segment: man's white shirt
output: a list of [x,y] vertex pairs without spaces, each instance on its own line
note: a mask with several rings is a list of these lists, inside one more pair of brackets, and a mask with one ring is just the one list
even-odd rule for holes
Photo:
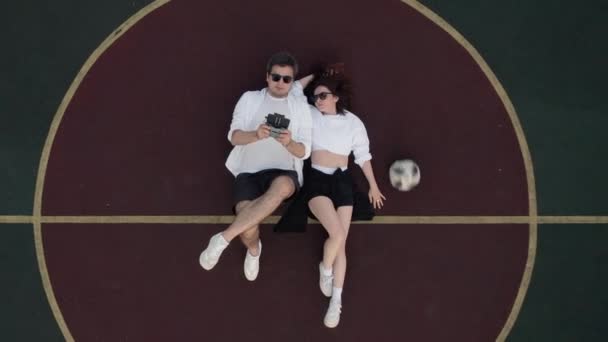
[[[269,137],[244,146],[243,151],[243,155],[238,172],[241,173],[253,173],[267,169],[295,170],[291,154],[282,144],[272,137]],[[287,98],[274,98],[271,94],[267,93],[262,104],[259,108],[252,123],[256,127],[247,127],[248,131],[256,130],[260,124],[266,122],[266,115],[276,113],[284,115],[287,119],[292,119],[287,103]]]
[[266,138],[250,144],[234,146],[227,159],[226,166],[234,176],[244,172],[255,172],[267,169],[275,168],[287,170],[293,170],[297,172],[300,185],[303,184],[302,166],[304,160],[310,156],[312,135],[312,122],[310,110],[299,81],[295,81],[287,97],[283,99],[272,98],[266,88],[259,91],[248,91],[243,94],[236,105],[227,138],[230,142],[235,130],[250,131],[255,131],[261,123],[266,122],[265,116],[272,113],[284,114],[290,121],[289,129],[295,142],[305,144],[305,153],[303,157],[299,158],[293,155],[283,146],[272,137]]

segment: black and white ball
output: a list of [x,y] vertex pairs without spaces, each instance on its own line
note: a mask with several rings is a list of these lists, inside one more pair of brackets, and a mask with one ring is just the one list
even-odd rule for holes
[[413,160],[409,159],[404,159],[402,160],[396,160],[391,166],[389,170],[389,175],[392,186],[396,189],[400,191],[408,191],[412,189],[419,184],[421,176],[419,167]]

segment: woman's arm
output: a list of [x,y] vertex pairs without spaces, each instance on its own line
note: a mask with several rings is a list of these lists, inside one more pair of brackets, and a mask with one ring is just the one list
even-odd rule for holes
[[369,201],[373,204],[374,208],[380,208],[383,206],[383,202],[386,198],[380,191],[377,184],[373,171],[372,165],[370,160],[366,160],[361,167],[364,174],[368,182],[370,188],[368,193]]

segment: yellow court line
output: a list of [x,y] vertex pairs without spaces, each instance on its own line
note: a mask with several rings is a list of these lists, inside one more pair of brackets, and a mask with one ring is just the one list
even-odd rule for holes
[[[68,223],[103,224],[229,224],[235,219],[233,215],[201,215],[191,216],[185,215],[181,216],[153,215],[89,216],[40,216],[39,223]],[[377,216],[371,221],[357,221],[352,224],[482,224],[526,224],[530,222],[531,216]],[[537,216],[538,224],[608,224],[608,216],[582,216]],[[22,215],[0,215],[0,224],[23,224],[34,223],[34,217]],[[279,216],[271,216],[262,222],[268,224],[278,223]],[[309,224],[319,224],[316,220],[308,220]]]
[[[49,216],[41,217],[41,223],[98,223],[100,224],[116,223],[171,224],[229,224],[233,222],[235,216],[229,215],[220,215],[216,216]],[[390,225],[397,224],[528,224],[531,218],[527,216],[378,216],[370,221],[361,221],[353,222],[353,224],[386,224]],[[274,224],[278,222],[280,218],[279,216],[271,216],[261,222],[265,224]],[[308,222],[312,224],[319,224],[316,220],[309,219]]]
[[608,223],[608,216],[538,216],[538,224],[604,224]]
[[16,224],[33,223],[33,217],[31,216],[17,215],[0,215],[0,224],[4,224],[11,223]]

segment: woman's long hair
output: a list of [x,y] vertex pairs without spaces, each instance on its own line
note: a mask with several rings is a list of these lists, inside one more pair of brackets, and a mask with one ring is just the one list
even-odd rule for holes
[[309,101],[312,102],[311,105],[314,105],[314,101],[312,99],[312,95],[314,94],[314,90],[319,86],[325,86],[331,93],[339,98],[336,104],[336,109],[337,113],[341,115],[345,115],[346,108],[350,108],[351,90],[350,82],[344,77],[340,75],[336,76],[325,76],[313,82],[312,87],[309,87],[310,91]]

